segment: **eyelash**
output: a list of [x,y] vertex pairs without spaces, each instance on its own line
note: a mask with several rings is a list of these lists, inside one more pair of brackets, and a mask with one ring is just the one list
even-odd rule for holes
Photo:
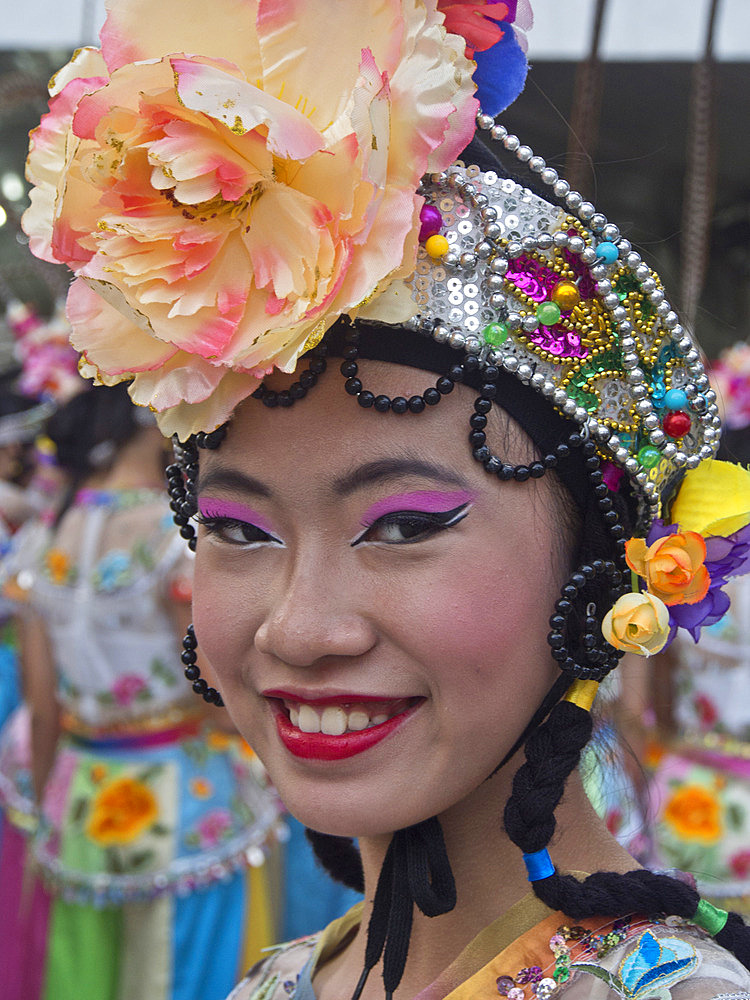
[[[217,537],[226,544],[242,547],[248,547],[265,543],[284,544],[279,539],[251,523],[228,517],[216,517],[203,515],[199,513],[194,518],[199,524],[203,525],[208,535]],[[227,532],[233,528],[243,533],[244,541],[227,537]],[[255,537],[248,538],[246,534],[254,534]]]
[[376,528],[401,527],[411,527],[422,528],[413,536],[400,541],[381,541],[381,544],[394,545],[415,544],[425,540],[440,532],[456,525],[466,517],[470,509],[470,503],[466,503],[449,511],[443,512],[400,511],[384,515],[371,524],[350,543],[352,547],[368,541],[379,541],[367,538]]

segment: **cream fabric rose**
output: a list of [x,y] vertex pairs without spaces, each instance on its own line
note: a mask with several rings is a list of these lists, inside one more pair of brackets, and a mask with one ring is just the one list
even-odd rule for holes
[[477,104],[463,37],[446,33],[436,0],[387,0],[370,6],[345,0],[171,0],[110,0],[100,50],[81,49],[53,81],[50,110],[32,136],[26,177],[35,185],[23,224],[33,252],[46,260],[66,263],[76,276],[67,300],[74,345],[105,383],[133,379],[132,398],[157,410],[162,431],[182,437],[218,426],[271,368],[292,371],[301,352],[343,313],[354,315],[365,301],[413,272],[422,200],[415,192],[422,174],[447,167],[472,138]]
[[658,652],[665,646],[669,638],[670,626],[669,612],[667,606],[657,597],[648,593],[629,593],[620,597],[604,618],[602,625],[603,636],[613,647],[628,652],[649,656]]

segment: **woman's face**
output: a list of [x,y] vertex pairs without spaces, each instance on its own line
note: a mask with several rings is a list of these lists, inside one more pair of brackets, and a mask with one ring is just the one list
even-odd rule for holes
[[[233,720],[262,759],[289,810],[308,826],[332,834],[370,836],[390,832],[446,810],[482,784],[513,744],[557,674],[546,643],[547,621],[567,570],[561,564],[559,505],[547,480],[501,483],[472,458],[467,438],[473,392],[462,386],[420,415],[383,415],[361,409],[342,389],[341,378],[331,373],[300,403],[287,410],[269,410],[251,398],[240,406],[219,451],[201,451],[198,499],[201,513],[194,593],[194,621],[200,647],[212,665]],[[409,397],[431,382],[426,373],[389,365],[362,363],[364,385]],[[528,442],[511,427],[508,460],[528,460]]]

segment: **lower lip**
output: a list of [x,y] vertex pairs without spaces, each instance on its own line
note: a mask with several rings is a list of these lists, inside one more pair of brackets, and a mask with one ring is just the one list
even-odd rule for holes
[[339,736],[332,736],[321,733],[305,733],[293,725],[283,710],[279,710],[276,715],[277,730],[284,746],[295,756],[302,759],[313,759],[330,761],[346,759],[364,752],[381,742],[402,725],[419,707],[420,702],[385,722],[357,732],[352,732]]

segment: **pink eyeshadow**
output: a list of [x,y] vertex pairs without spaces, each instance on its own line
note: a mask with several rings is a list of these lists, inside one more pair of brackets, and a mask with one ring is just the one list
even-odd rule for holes
[[227,518],[251,524],[270,534],[274,534],[270,521],[258,512],[246,505],[232,501],[206,498],[199,500],[198,507],[201,515],[207,518]]
[[362,526],[369,526],[383,516],[397,511],[410,510],[431,513],[442,513],[452,510],[476,499],[476,494],[468,491],[453,491],[449,492],[433,491],[418,491],[410,493],[397,494],[378,501],[372,505],[362,517],[361,522]]

